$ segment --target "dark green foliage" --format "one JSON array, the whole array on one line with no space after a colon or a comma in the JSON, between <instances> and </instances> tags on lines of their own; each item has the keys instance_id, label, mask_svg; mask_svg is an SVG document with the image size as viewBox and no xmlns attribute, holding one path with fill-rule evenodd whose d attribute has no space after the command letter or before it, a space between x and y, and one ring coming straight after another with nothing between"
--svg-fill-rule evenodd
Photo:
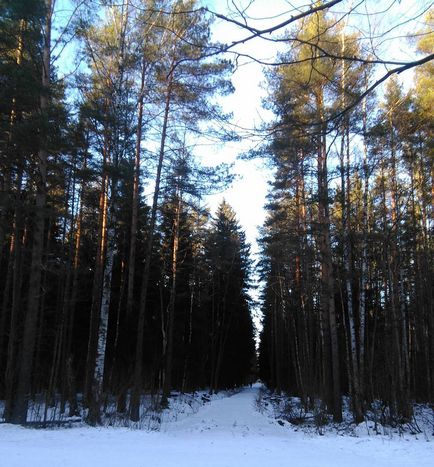
<instances>
[{"instance_id":1,"label":"dark green foliage","mask_svg":"<svg viewBox=\"0 0 434 467\"><path fill-rule=\"evenodd\" d=\"M219 207L213 223L211 234L206 246L210 276L208 309L211 316L211 386L216 390L222 387L228 387L245 383L249 375L254 357L253 325L249 311L249 299L248 292L250 269L249 248L235 218L235 213L227 203L223 202Z\"/></svg>"}]
</instances>

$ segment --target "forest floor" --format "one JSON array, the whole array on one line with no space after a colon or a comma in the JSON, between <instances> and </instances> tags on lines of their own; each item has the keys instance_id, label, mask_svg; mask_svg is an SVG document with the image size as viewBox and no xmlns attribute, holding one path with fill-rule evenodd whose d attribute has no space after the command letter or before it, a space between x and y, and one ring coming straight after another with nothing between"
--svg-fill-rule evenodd
<instances>
[{"instance_id":1,"label":"forest floor","mask_svg":"<svg viewBox=\"0 0 434 467\"><path fill-rule=\"evenodd\" d=\"M147 431L124 428L95 428L84 426L60 429L33 429L4 424L0 424L0 467L145 467L272 467L277 466L312 467L388 467L413 466L434 467L434 439L432 434L416 436L376 435L361 432L356 436L340 435L326 431L323 436L306 432L272 417L269 411L258 410L261 388L257 385L229 396L212 400L199 408L196 412L163 422L158 431Z\"/></svg>"}]
</instances>

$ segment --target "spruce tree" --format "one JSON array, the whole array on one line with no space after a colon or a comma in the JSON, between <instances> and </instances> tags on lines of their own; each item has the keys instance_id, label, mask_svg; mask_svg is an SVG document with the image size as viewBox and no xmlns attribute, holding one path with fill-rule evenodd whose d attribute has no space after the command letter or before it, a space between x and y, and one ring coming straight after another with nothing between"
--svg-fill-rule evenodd
<instances>
[{"instance_id":1,"label":"spruce tree","mask_svg":"<svg viewBox=\"0 0 434 467\"><path fill-rule=\"evenodd\" d=\"M207 253L209 268L209 312L211 345L210 352L210 386L213 391L246 383L254 357L253 327L250 312L250 300L248 295L250 270L249 247L246 243L245 236L238 224L235 213L229 204L223 201L218 208L207 244Z\"/></svg>"}]
</instances>

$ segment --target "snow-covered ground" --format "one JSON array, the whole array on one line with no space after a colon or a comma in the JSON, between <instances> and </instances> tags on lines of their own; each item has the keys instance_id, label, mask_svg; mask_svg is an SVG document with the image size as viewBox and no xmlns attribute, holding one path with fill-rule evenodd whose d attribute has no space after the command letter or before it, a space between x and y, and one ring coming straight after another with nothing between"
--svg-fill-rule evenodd
<instances>
[{"instance_id":1,"label":"snow-covered ground","mask_svg":"<svg viewBox=\"0 0 434 467\"><path fill-rule=\"evenodd\" d=\"M434 467L434 439L431 434L415 436L380 436L376 435L344 436L328 433L323 436L303 432L286 423L282 424L257 410L258 385L230 396L212 400L191 413L174 420L163 421L160 431L133 430L125 428L93 428L80 426L75 428L36 430L4 424L0 425L0 467L9 467L215 467L262 467L283 466L306 467L398 467L403 466Z\"/></svg>"}]
</instances>

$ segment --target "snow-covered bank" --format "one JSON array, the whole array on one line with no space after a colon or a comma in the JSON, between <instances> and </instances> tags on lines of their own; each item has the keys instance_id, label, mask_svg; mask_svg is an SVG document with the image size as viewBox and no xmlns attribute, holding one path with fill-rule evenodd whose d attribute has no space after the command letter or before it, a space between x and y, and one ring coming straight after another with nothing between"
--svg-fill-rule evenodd
<instances>
[{"instance_id":1,"label":"snow-covered bank","mask_svg":"<svg viewBox=\"0 0 434 467\"><path fill-rule=\"evenodd\" d=\"M120 428L96 428L84 427L49 430L36 430L7 425L0 425L0 467L117 467L223 467L227 466L246 467L292 466L297 467L360 467L413 466L434 467L434 441L421 438L373 436L350 437L328 434L321 436L296 431L289 423L283 425L256 410L256 400L259 388L255 387L226 398L211 401L203 406L196 412L175 421L163 421L160 432L150 432Z\"/></svg>"},{"instance_id":2,"label":"snow-covered bank","mask_svg":"<svg viewBox=\"0 0 434 467\"><path fill-rule=\"evenodd\" d=\"M325 435L326 433L339 435L359 437L381 435L388 438L399 437L406 439L418 438L434 442L434 409L428 404L413 404L413 417L409 420L400 420L396 417L391 416L389 408L380 401L374 401L367 410L365 416L365 421L356 425L351 407L351 400L348 396L343 398L343 419L341 423L334 423L331 414L326 413L319 399L313 402L313 406L308 410L298 397L292 397L285 394L277 395L264 388L260 388L257 403L258 410L277 420L281 424L289 423L294 426L295 431L301 430L306 433Z\"/></svg>"}]
</instances>

